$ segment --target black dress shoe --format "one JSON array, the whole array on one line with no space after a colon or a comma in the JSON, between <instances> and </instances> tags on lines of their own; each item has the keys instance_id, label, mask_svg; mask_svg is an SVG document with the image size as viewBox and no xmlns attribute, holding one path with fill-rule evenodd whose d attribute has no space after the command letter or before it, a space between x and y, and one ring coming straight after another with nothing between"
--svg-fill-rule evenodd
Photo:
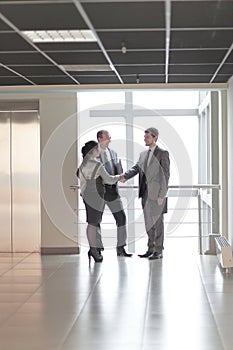
<instances>
[{"instance_id":1,"label":"black dress shoe","mask_svg":"<svg viewBox=\"0 0 233 350\"><path fill-rule=\"evenodd\" d=\"M144 254L139 254L138 256L141 258L146 258L150 257L153 253L154 252L148 251Z\"/></svg>"},{"instance_id":2,"label":"black dress shoe","mask_svg":"<svg viewBox=\"0 0 233 350\"><path fill-rule=\"evenodd\" d=\"M117 251L117 256L128 257L132 257L133 254L129 253L126 252L124 248L125 247L121 247L119 248L118 246Z\"/></svg>"},{"instance_id":3,"label":"black dress shoe","mask_svg":"<svg viewBox=\"0 0 233 350\"><path fill-rule=\"evenodd\" d=\"M162 259L163 257L162 253L161 253L156 252L152 254L149 258L149 260Z\"/></svg>"}]
</instances>

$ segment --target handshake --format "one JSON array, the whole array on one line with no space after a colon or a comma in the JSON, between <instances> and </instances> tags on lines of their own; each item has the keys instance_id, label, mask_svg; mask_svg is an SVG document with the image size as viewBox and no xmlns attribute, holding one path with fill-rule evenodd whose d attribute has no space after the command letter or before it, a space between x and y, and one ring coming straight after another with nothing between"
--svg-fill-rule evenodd
<instances>
[{"instance_id":1,"label":"handshake","mask_svg":"<svg viewBox=\"0 0 233 350\"><path fill-rule=\"evenodd\" d=\"M124 174L121 174L119 178L119 181L123 183L126 181L125 176L124 178Z\"/></svg>"}]
</instances>

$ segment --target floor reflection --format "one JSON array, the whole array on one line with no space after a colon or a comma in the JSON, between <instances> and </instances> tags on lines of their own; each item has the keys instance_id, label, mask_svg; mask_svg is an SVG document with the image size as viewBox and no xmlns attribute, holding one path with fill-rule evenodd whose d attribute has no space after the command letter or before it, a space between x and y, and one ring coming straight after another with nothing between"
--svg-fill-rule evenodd
<instances>
[{"instance_id":1,"label":"floor reflection","mask_svg":"<svg viewBox=\"0 0 233 350\"><path fill-rule=\"evenodd\" d=\"M233 274L222 271L215 256L198 256L196 242L193 238L184 239L166 238L165 242L164 259L155 261L141 259L136 255L145 249L145 238L136 243L136 252L132 258L117 257L115 250L105 250L103 263L89 265L85 247L79 256L41 256L37 254L0 254L1 275L0 280L0 349L15 350L57 350L98 349L173 350L232 350L233 336L232 328L233 320Z\"/></svg>"}]
</instances>

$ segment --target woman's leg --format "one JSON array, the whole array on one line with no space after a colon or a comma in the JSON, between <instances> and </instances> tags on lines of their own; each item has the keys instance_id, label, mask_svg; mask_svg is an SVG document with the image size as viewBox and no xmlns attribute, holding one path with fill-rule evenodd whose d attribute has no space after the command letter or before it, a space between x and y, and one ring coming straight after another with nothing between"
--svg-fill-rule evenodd
<instances>
[{"instance_id":1,"label":"woman's leg","mask_svg":"<svg viewBox=\"0 0 233 350\"><path fill-rule=\"evenodd\" d=\"M102 262L103 258L102 255L100 255L97 249L96 234L97 226L94 224L92 224L88 223L87 228L87 238L89 243L90 249L88 253L89 261L90 264L91 255L94 258L95 262Z\"/></svg>"},{"instance_id":2,"label":"woman's leg","mask_svg":"<svg viewBox=\"0 0 233 350\"><path fill-rule=\"evenodd\" d=\"M103 260L103 259L102 255L100 255L97 249L101 249L103 247L101 237L100 224L102 220L103 211L102 209L103 205L103 201L99 201L99 206L97 206L89 205L85 200L84 202L86 209L87 223L87 227L86 231L88 243L89 243L90 249L88 253L89 259L92 256L96 262L99 262Z\"/></svg>"},{"instance_id":3,"label":"woman's leg","mask_svg":"<svg viewBox=\"0 0 233 350\"><path fill-rule=\"evenodd\" d=\"M89 223L88 222L86 231L87 237L87 239L90 247L92 247L96 248L97 247L96 236L96 230L97 228L95 224Z\"/></svg>"}]
</instances>

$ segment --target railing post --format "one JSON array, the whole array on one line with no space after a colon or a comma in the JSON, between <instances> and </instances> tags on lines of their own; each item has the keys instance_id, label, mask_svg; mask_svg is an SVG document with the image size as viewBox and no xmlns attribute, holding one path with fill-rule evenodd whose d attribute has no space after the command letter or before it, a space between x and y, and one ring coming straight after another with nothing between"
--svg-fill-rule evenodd
<instances>
[{"instance_id":1,"label":"railing post","mask_svg":"<svg viewBox=\"0 0 233 350\"><path fill-rule=\"evenodd\" d=\"M197 189L198 191L197 197L198 199L198 230L199 250L199 254L203 256L203 243L202 222L202 201L204 201L204 200L201 196L201 190L204 189L215 189L220 190L221 186L218 184L200 184L196 185L172 185L167 187L170 189ZM130 189L138 188L138 186L132 185L124 185L119 187L122 189L123 188L132 188ZM81 187L78 185L73 185L69 187L74 190L78 189Z\"/></svg>"},{"instance_id":2,"label":"railing post","mask_svg":"<svg viewBox=\"0 0 233 350\"><path fill-rule=\"evenodd\" d=\"M199 254L201 255L203 254L202 241L202 226L201 209L201 195L200 191L201 191L199 187L198 192L198 227L199 243Z\"/></svg>"}]
</instances>

